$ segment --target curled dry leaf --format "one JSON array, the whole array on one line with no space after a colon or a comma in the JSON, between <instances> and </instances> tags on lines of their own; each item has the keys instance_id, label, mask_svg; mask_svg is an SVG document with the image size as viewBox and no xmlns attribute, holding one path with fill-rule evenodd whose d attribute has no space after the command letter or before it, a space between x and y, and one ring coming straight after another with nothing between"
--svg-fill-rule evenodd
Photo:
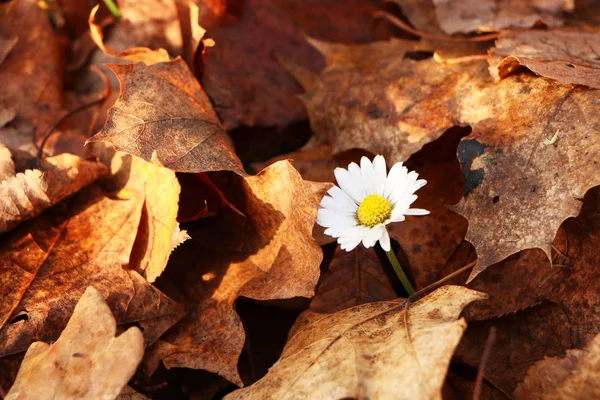
<instances>
[{"instance_id":1,"label":"curled dry leaf","mask_svg":"<svg viewBox=\"0 0 600 400\"><path fill-rule=\"evenodd\" d=\"M198 172L228 170L244 175L243 168L235 153L231 140L218 119L208 98L182 59L178 57L175 61L161 63L148 66L142 64L128 65L110 65L122 84L119 98L110 110L106 124L101 132L90 138L87 142L108 141L118 150L131 154L158 165L180 172Z\"/></svg>"},{"instance_id":2,"label":"curled dry leaf","mask_svg":"<svg viewBox=\"0 0 600 400\"><path fill-rule=\"evenodd\" d=\"M600 33L556 30L542 31L533 30L529 31L510 31L501 33L495 47L490 49L488 59L490 72L494 78L499 79L506 76L521 66L526 67L537 74L553 79L563 84L578 84L600 89Z\"/></svg>"},{"instance_id":3,"label":"curled dry leaf","mask_svg":"<svg viewBox=\"0 0 600 400\"><path fill-rule=\"evenodd\" d=\"M116 322L102 295L94 287L88 287L79 300L67 325L56 342L50 345L42 342L35 342L29 347L19 371L15 383L5 398L11 400L58 399L115 399L135 372L144 354L144 338L139 328L133 326L116 338Z\"/></svg>"},{"instance_id":4,"label":"curled dry leaf","mask_svg":"<svg viewBox=\"0 0 600 400\"><path fill-rule=\"evenodd\" d=\"M27 170L1 182L0 187L0 232L5 232L15 228L21 222L36 216L45 209L52 206L71 194L75 193L98 178L108 174L108 169L102 164L98 162L85 160L73 155L67 153L45 159L42 164L42 169Z\"/></svg>"},{"instance_id":5,"label":"curled dry leaf","mask_svg":"<svg viewBox=\"0 0 600 400\"><path fill-rule=\"evenodd\" d=\"M181 188L174 171L149 163L141 159L122 152L116 152L110 148L98 143L94 146L95 153L99 155L102 160L110 164L112 175L110 182L111 189L116 190L123 188L143 192L145 197L136 239L134 244L129 263L129 267L143 275L148 282L154 282L166 266L172 250L188 238L187 233L181 230L177 221L178 205Z\"/></svg>"},{"instance_id":6,"label":"curled dry leaf","mask_svg":"<svg viewBox=\"0 0 600 400\"><path fill-rule=\"evenodd\" d=\"M326 272L321 278L317 287L315 296L310 302L310 310L319 313L334 313L358 305L379 301L391 300L397 297L388 277L383 269L374 248L366 249L360 246L350 253L338 247L333 259Z\"/></svg>"},{"instance_id":7,"label":"curled dry leaf","mask_svg":"<svg viewBox=\"0 0 600 400\"><path fill-rule=\"evenodd\" d=\"M154 50L143 47L136 47L127 49L121 52L116 52L106 48L104 44L104 37L102 31L102 27L95 22L96 14L100 6L98 3L91 11L88 22L89 24L91 38L94 42L103 52L112 57L124 59L133 63L142 62L147 65L151 65L157 63L170 61L170 57L167 51L161 48Z\"/></svg>"},{"instance_id":8,"label":"curled dry leaf","mask_svg":"<svg viewBox=\"0 0 600 400\"><path fill-rule=\"evenodd\" d=\"M352 398L401 399L441 399L441 390L452 354L466 326L464 319L458 319L462 308L471 302L485 298L484 294L456 286L445 286L409 306L402 300L366 304L327 315L307 311L298 318L280 359L261 380L248 388L240 389L227 396L226 399L291 399L314 398L331 399Z\"/></svg>"},{"instance_id":9,"label":"curled dry leaf","mask_svg":"<svg viewBox=\"0 0 600 400\"><path fill-rule=\"evenodd\" d=\"M0 247L1 270L0 289L0 356L22 352L35 340L50 341L57 339L71 314L77 301L88 286L92 285L101 292L117 319L118 323L139 323L144 329L144 335L148 343L152 343L182 316L180 306L154 288L136 272L127 269L140 222L145 197L143 191L125 188L117 192L108 192L95 185L91 185L81 191L74 197L60 203L30 222L22 225Z\"/></svg>"},{"instance_id":10,"label":"curled dry leaf","mask_svg":"<svg viewBox=\"0 0 600 400\"><path fill-rule=\"evenodd\" d=\"M244 178L233 176L235 192L225 191L226 197L231 199L243 215L228 208L223 210L216 221L200 220L196 228L189 227L191 239L178 248L171 258L173 262L164 275L171 278L176 286L184 288L187 302L192 305L192 312L162 339L172 345L161 357L167 368L180 367L203 369L214 372L239 385L243 384L237 372L237 362L244 343L244 331L241 322L234 309L236 299L241 296L261 300L291 298L297 296L311 297L320 272L322 251L312 237L312 229L320 200L330 185L304 181L288 162L278 162L254 176Z\"/></svg>"},{"instance_id":11,"label":"curled dry leaf","mask_svg":"<svg viewBox=\"0 0 600 400\"><path fill-rule=\"evenodd\" d=\"M497 31L508 28L527 28L532 27L539 21L550 27L555 27L563 24L561 19L564 12L572 12L574 8L574 0L508 0L500 2L493 0L467 0L458 2L450 0L433 0L437 11L439 24L444 31L449 34L488 31Z\"/></svg>"},{"instance_id":12,"label":"curled dry leaf","mask_svg":"<svg viewBox=\"0 0 600 400\"><path fill-rule=\"evenodd\" d=\"M600 397L600 333L589 344L585 349L578 349L568 350L564 358L547 358L539 361L530 368L524 382L519 385L514 393L515 399L542 400L579 399L592 399Z\"/></svg>"}]
</instances>

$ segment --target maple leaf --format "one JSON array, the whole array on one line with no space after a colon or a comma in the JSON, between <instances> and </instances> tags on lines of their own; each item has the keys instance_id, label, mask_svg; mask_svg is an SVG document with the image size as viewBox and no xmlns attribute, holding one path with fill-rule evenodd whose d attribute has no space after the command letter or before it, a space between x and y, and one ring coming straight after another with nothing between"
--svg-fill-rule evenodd
<instances>
[{"instance_id":1,"label":"maple leaf","mask_svg":"<svg viewBox=\"0 0 600 400\"><path fill-rule=\"evenodd\" d=\"M524 382L519 385L514 393L516 399L546 400L555 399L585 399L598 398L600 394L600 388L598 384L600 377L598 372L600 368L600 335L596 335L585 349L576 349L568 350L563 358L548 358L539 361L530 368Z\"/></svg>"},{"instance_id":2,"label":"maple leaf","mask_svg":"<svg viewBox=\"0 0 600 400\"><path fill-rule=\"evenodd\" d=\"M3 261L0 283L0 292L2 299L0 310L0 356L24 351L34 340L50 341L56 339L70 316L77 301L87 287L92 285L102 293L119 323L136 322L143 327L146 340L150 344L181 317L181 307L149 284L137 272L126 269L138 230L145 197L142 191L125 188L116 193L106 192L97 185L91 185L81 191L74 197L57 205L28 223L18 228L0 247L0 257ZM15 316L26 316L22 320Z\"/></svg>"},{"instance_id":3,"label":"maple leaf","mask_svg":"<svg viewBox=\"0 0 600 400\"><path fill-rule=\"evenodd\" d=\"M490 65L490 73L497 79L503 78L521 66L525 66L537 74L556 80L563 84L578 84L600 89L600 73L598 73L600 52L600 33L555 30L545 31L510 31L501 33L494 48L490 49L488 61Z\"/></svg>"},{"instance_id":4,"label":"maple leaf","mask_svg":"<svg viewBox=\"0 0 600 400\"><path fill-rule=\"evenodd\" d=\"M231 140L219 121L208 98L181 58L172 61L147 66L142 64L128 65L110 65L121 82L121 92L118 100L110 110L107 122L102 131L91 138L87 142L108 141L117 149L139 157L149 162L180 172L200 172L222 170L230 170L240 174L245 174L241 163L235 154Z\"/></svg>"},{"instance_id":5,"label":"maple leaf","mask_svg":"<svg viewBox=\"0 0 600 400\"><path fill-rule=\"evenodd\" d=\"M585 346L598 332L596 316L600 309L600 303L596 295L600 289L600 273L596 267L600 258L599 246L600 238L600 189L597 187L587 192L580 216L565 221L560 228L554 241L554 255L552 265L548 260L547 256L539 250L524 251L487 270L471 283L472 288L485 291L490 295L490 299L484 303L474 305L466 312L470 319L481 319L508 313L549 300L560 305L570 321L570 333L574 346L580 348Z\"/></svg>"},{"instance_id":6,"label":"maple leaf","mask_svg":"<svg viewBox=\"0 0 600 400\"><path fill-rule=\"evenodd\" d=\"M234 309L236 299L241 296L260 300L288 298L299 296L310 297L317 282L322 253L311 234L319 201L330 185L304 181L288 162L277 162L255 176L236 179L230 190L225 192L244 216L230 209L223 210L217 220L188 230L192 239L182 245L172 256L173 264L164 273L173 279L175 285L183 288L192 311L179 325L161 339L170 344L170 351L160 357L167 368L180 367L203 369L215 372L238 385L242 384L235 367L244 342L244 332L241 322ZM227 194L232 190L236 195Z\"/></svg>"},{"instance_id":7,"label":"maple leaf","mask_svg":"<svg viewBox=\"0 0 600 400\"><path fill-rule=\"evenodd\" d=\"M446 33L451 34L460 32L465 33L477 31L497 31L511 27L526 28L532 27L539 21L550 27L555 27L563 24L561 17L564 12L572 12L574 8L574 2L569 0L508 0L500 2L493 0L475 0L456 2L449 0L433 0L438 17L439 24Z\"/></svg>"},{"instance_id":8,"label":"maple leaf","mask_svg":"<svg viewBox=\"0 0 600 400\"><path fill-rule=\"evenodd\" d=\"M316 137L322 142L334 144L333 152L338 152L358 147L376 154L383 154L389 164L405 160L423 146L439 137L456 122L444 104L453 98L452 87L465 75L459 68L422 61L405 60L402 55L413 46L411 42L398 40L353 46L335 45L312 41L327 58L327 66L322 72L315 86L303 96L308 112L312 129Z\"/></svg>"},{"instance_id":9,"label":"maple leaf","mask_svg":"<svg viewBox=\"0 0 600 400\"><path fill-rule=\"evenodd\" d=\"M67 153L45 159L42 163L42 169L30 169L6 179L0 183L0 232L5 232L15 228L21 222L36 216L45 209L52 206L67 197L99 178L108 174L108 169L101 163L82 159L76 156Z\"/></svg>"},{"instance_id":10,"label":"maple leaf","mask_svg":"<svg viewBox=\"0 0 600 400\"><path fill-rule=\"evenodd\" d=\"M456 286L445 286L409 306L402 300L364 304L329 315L307 312L300 316L292 330L281 357L265 377L250 387L232 392L226 399L260 398L269 399L282 399L316 397L321 398L390 398L441 399L441 389L453 351L466 326L465 320L458 318L463 307L471 302L485 298L484 294Z\"/></svg>"},{"instance_id":11,"label":"maple leaf","mask_svg":"<svg viewBox=\"0 0 600 400\"><path fill-rule=\"evenodd\" d=\"M388 278L374 249L367 249L360 247L351 252L337 248L333 259L326 272L321 278L317 287L315 296L310 302L310 310L319 313L332 313L362 304L393 299L397 296Z\"/></svg>"},{"instance_id":12,"label":"maple leaf","mask_svg":"<svg viewBox=\"0 0 600 400\"><path fill-rule=\"evenodd\" d=\"M51 345L41 342L35 342L29 348L22 363L14 384L5 399L75 398L84 399L115 398L133 375L144 354L144 338L139 328L133 326L117 337L115 320L101 293L89 286L79 300L67 325L57 340Z\"/></svg>"}]
</instances>

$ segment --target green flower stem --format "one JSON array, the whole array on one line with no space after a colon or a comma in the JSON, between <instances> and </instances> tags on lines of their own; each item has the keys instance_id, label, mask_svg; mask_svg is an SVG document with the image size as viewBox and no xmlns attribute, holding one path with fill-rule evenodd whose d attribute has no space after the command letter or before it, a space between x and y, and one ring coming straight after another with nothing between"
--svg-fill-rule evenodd
<instances>
[{"instance_id":1,"label":"green flower stem","mask_svg":"<svg viewBox=\"0 0 600 400\"><path fill-rule=\"evenodd\" d=\"M400 280L404 288L409 295L409 296L414 294L415 290L402 268L402 267L393 250L385 252L388 258L393 267L396 274Z\"/></svg>"},{"instance_id":2,"label":"green flower stem","mask_svg":"<svg viewBox=\"0 0 600 400\"><path fill-rule=\"evenodd\" d=\"M103 0L106 6L113 15L118 19L122 18L121 17L121 14L119 9L118 7L113 0Z\"/></svg>"}]
</instances>

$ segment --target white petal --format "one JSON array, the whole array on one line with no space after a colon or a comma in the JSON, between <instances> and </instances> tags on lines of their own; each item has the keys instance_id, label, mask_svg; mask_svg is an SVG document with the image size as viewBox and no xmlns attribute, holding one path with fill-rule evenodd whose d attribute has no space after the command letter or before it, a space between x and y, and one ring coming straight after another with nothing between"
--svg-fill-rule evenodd
<instances>
[{"instance_id":1,"label":"white petal","mask_svg":"<svg viewBox=\"0 0 600 400\"><path fill-rule=\"evenodd\" d=\"M362 176L361 169L355 162L351 162L348 167L348 171L352 177L353 181L358 189L361 196L360 200L364 199L368 194L364 185Z\"/></svg>"},{"instance_id":2,"label":"white petal","mask_svg":"<svg viewBox=\"0 0 600 400\"><path fill-rule=\"evenodd\" d=\"M407 215L411 215L416 216L427 215L431 213L428 210L415 208L412 208L407 210L402 214Z\"/></svg>"},{"instance_id":3,"label":"white petal","mask_svg":"<svg viewBox=\"0 0 600 400\"><path fill-rule=\"evenodd\" d=\"M387 177L384 190L384 197L391 200L390 196L399 185L402 185L405 180L407 173L406 167L403 167L401 162L395 164L391 169Z\"/></svg>"},{"instance_id":4,"label":"white petal","mask_svg":"<svg viewBox=\"0 0 600 400\"><path fill-rule=\"evenodd\" d=\"M401 216L400 222L404 220L404 215L405 211L409 208L409 205L401 204L396 204L393 209L392 212L390 219L394 222L398 222L398 220Z\"/></svg>"},{"instance_id":5,"label":"white petal","mask_svg":"<svg viewBox=\"0 0 600 400\"><path fill-rule=\"evenodd\" d=\"M358 207L355 201L345 192L337 186L333 186L327 193L333 198L337 201L346 203L350 206L354 206Z\"/></svg>"},{"instance_id":6,"label":"white petal","mask_svg":"<svg viewBox=\"0 0 600 400\"><path fill-rule=\"evenodd\" d=\"M404 201L405 197L411 195L415 192L411 190L417 181L418 175L415 171L412 171L406 175L403 182L395 186L392 190L392 192L388 198L393 204Z\"/></svg>"},{"instance_id":7,"label":"white petal","mask_svg":"<svg viewBox=\"0 0 600 400\"><path fill-rule=\"evenodd\" d=\"M364 192L364 188L362 186L362 181L359 175L359 181L354 180L350 172L342 168L337 168L334 170L334 174L338 183L339 187L347 194L359 205L364 197L361 192Z\"/></svg>"},{"instance_id":8,"label":"white petal","mask_svg":"<svg viewBox=\"0 0 600 400\"><path fill-rule=\"evenodd\" d=\"M376 178L374 168L372 162L368 158L363 156L360 161L361 169L361 174L363 181L363 185L365 188L367 194L376 194Z\"/></svg>"},{"instance_id":9,"label":"white petal","mask_svg":"<svg viewBox=\"0 0 600 400\"><path fill-rule=\"evenodd\" d=\"M388 233L386 229L384 229L384 231L382 235L379 240L379 242L383 250L387 252L390 251L391 247L390 238Z\"/></svg>"},{"instance_id":10,"label":"white petal","mask_svg":"<svg viewBox=\"0 0 600 400\"><path fill-rule=\"evenodd\" d=\"M328 196L324 196L321 202L320 206L323 208L332 210L350 216L354 216L357 210L358 206L351 200L347 201L340 201Z\"/></svg>"},{"instance_id":11,"label":"white petal","mask_svg":"<svg viewBox=\"0 0 600 400\"><path fill-rule=\"evenodd\" d=\"M379 225L370 229L368 233L363 237L362 241L363 245L367 248L373 247L381 237L385 231L385 227L383 225Z\"/></svg>"},{"instance_id":12,"label":"white petal","mask_svg":"<svg viewBox=\"0 0 600 400\"><path fill-rule=\"evenodd\" d=\"M322 208L318 210L317 218L317 222L320 226L330 228L330 227L340 229L346 228L350 228L357 225L357 221L349 216L341 214L331 210Z\"/></svg>"},{"instance_id":13,"label":"white petal","mask_svg":"<svg viewBox=\"0 0 600 400\"><path fill-rule=\"evenodd\" d=\"M358 246L359 243L360 245L361 239L359 238L354 238L351 240L347 241L343 242L343 243L338 240L339 244L340 242L341 248L342 250L346 250L348 252L352 250Z\"/></svg>"},{"instance_id":14,"label":"white petal","mask_svg":"<svg viewBox=\"0 0 600 400\"><path fill-rule=\"evenodd\" d=\"M385 158L381 155L379 155L374 158L373 163L374 171L375 175L376 193L383 196L387 174Z\"/></svg>"}]
</instances>

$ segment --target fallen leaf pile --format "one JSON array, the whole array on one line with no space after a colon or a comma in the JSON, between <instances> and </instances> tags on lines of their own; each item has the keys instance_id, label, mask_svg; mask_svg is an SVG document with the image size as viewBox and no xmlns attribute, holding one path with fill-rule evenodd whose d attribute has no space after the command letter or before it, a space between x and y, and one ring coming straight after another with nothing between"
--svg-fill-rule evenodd
<instances>
[{"instance_id":1,"label":"fallen leaf pile","mask_svg":"<svg viewBox=\"0 0 600 400\"><path fill-rule=\"evenodd\" d=\"M91 1L12 0L0 2L0 399L600 399L600 3L586 0L263 0L121 0ZM389 225L392 247L418 292L408 298L381 248L343 250L315 224L319 203L334 181L333 169L380 153L389 166L399 161L428 181L414 204L431 215Z\"/></svg>"}]
</instances>

